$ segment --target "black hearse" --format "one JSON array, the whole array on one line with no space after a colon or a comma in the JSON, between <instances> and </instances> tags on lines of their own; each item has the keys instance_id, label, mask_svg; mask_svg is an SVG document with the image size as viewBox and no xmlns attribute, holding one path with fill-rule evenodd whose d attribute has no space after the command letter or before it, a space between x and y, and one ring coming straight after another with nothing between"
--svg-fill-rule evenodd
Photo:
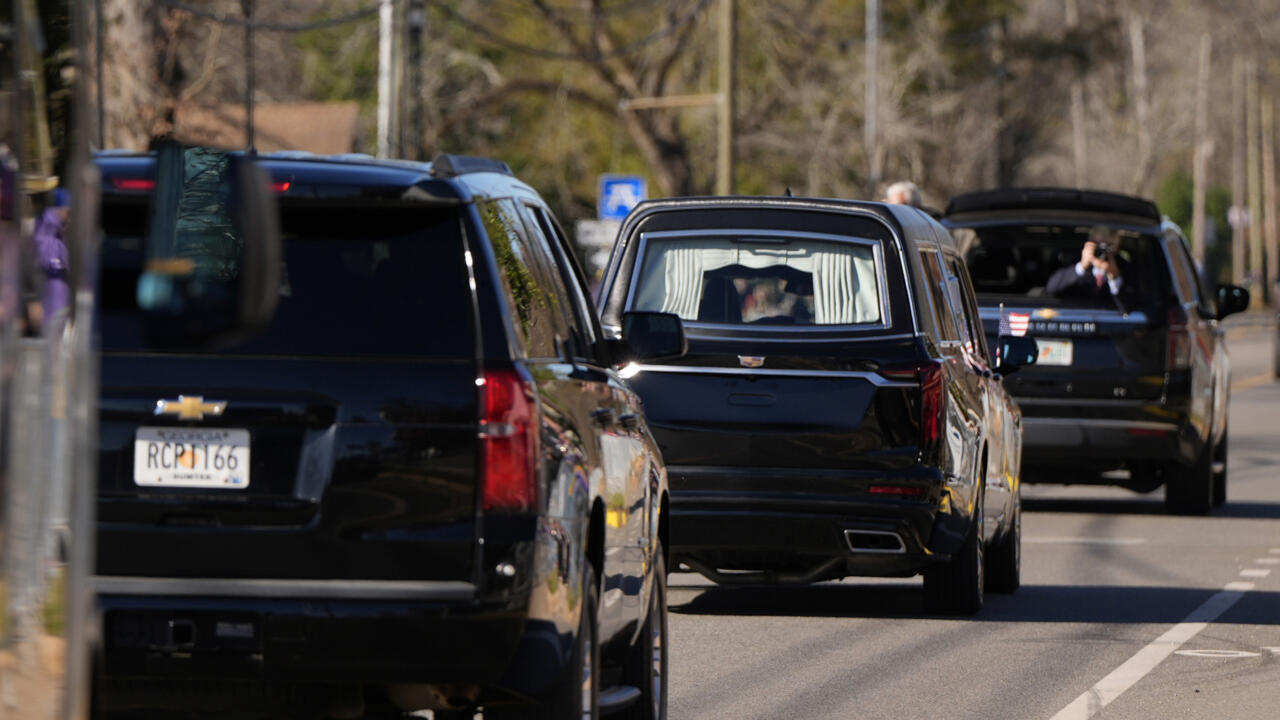
<instances>
[{"instance_id":1,"label":"black hearse","mask_svg":"<svg viewBox=\"0 0 1280 720\"><path fill-rule=\"evenodd\" d=\"M270 293L277 308L266 329L213 347L191 341L187 312L156 319L153 310L209 302L237 284L236 235L218 207L220 160L190 152L175 169L149 155L101 155L96 162L102 173L101 388L96 587L103 626L94 701L105 717L400 717L402 711L434 710L436 717L516 717L585 718L619 708L637 718L666 717L666 472L635 395L613 368L621 359L679 354L683 343L679 321L669 316L630 316L621 342L604 339L567 241L541 198L498 161L442 155L433 163L379 162L367 157L259 156L279 203L283 252ZM143 233L165 225L175 244L167 258L143 258Z\"/></svg>"},{"instance_id":2,"label":"black hearse","mask_svg":"<svg viewBox=\"0 0 1280 720\"><path fill-rule=\"evenodd\" d=\"M690 346L686 357L662 362L633 363L623 370L640 395L666 461L671 483L671 558L719 583L805 583L857 575L907 577L923 572L928 607L941 612L974 613L982 606L984 587L1007 592L1018 587L1020 540L1020 416L998 378L1032 359L1027 342L1012 339L998 368L987 347L967 273L949 233L926 214L911 207L833 200L727 197L644 202L624 221L599 297L606 331L618 332L628 311L672 312L684 319Z\"/></svg>"}]
</instances>

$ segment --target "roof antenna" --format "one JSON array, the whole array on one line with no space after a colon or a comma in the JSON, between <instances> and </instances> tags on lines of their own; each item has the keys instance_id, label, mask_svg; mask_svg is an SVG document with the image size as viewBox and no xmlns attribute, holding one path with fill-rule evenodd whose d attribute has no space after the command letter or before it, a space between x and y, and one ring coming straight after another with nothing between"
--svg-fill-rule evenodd
<instances>
[{"instance_id":1,"label":"roof antenna","mask_svg":"<svg viewBox=\"0 0 1280 720\"><path fill-rule=\"evenodd\" d=\"M791 190L790 186L786 186L785 191L785 197L793 197L793 194Z\"/></svg>"}]
</instances>

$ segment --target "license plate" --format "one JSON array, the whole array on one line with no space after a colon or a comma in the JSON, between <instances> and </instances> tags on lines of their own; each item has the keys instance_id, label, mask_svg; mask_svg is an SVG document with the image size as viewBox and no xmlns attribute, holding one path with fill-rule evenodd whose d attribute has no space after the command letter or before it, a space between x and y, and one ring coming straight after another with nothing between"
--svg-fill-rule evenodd
<instances>
[{"instance_id":1,"label":"license plate","mask_svg":"<svg viewBox=\"0 0 1280 720\"><path fill-rule=\"evenodd\" d=\"M1073 361L1073 343L1069 340L1049 340L1037 338L1038 352L1037 364L1041 365L1064 366L1070 366Z\"/></svg>"},{"instance_id":2,"label":"license plate","mask_svg":"<svg viewBox=\"0 0 1280 720\"><path fill-rule=\"evenodd\" d=\"M134 459L134 479L137 486L220 489L239 490L249 487L250 433L243 429L207 428L173 428L139 427L135 436Z\"/></svg>"}]
</instances>

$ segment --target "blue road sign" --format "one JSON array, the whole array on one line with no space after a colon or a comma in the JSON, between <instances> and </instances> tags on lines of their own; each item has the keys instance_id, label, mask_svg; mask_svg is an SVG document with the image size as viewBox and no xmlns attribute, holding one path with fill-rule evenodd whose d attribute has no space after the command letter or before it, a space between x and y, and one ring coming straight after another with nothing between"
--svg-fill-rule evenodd
<instances>
[{"instance_id":1,"label":"blue road sign","mask_svg":"<svg viewBox=\"0 0 1280 720\"><path fill-rule=\"evenodd\" d=\"M646 181L644 177L635 175L623 175L605 174L600 176L599 186L598 217L603 220L623 220L634 206L647 198Z\"/></svg>"}]
</instances>

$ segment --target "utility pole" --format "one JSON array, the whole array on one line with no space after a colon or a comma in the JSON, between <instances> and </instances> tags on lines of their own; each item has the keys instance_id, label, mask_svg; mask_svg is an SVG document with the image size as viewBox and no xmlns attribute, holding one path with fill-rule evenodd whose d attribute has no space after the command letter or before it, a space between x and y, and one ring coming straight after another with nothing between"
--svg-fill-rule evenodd
<instances>
[{"instance_id":1,"label":"utility pole","mask_svg":"<svg viewBox=\"0 0 1280 720\"><path fill-rule=\"evenodd\" d=\"M393 75L393 60L394 0L380 0L379 19L378 107L377 112L377 158L390 158L392 141Z\"/></svg>"},{"instance_id":2,"label":"utility pole","mask_svg":"<svg viewBox=\"0 0 1280 720\"><path fill-rule=\"evenodd\" d=\"M1079 67L1073 67L1070 89L1074 168L1074 183L1077 188L1087 187L1087 146L1086 123L1084 103L1084 86ZM1066 0L1065 4L1066 26L1069 33L1074 33L1079 28L1079 13L1077 0Z\"/></svg>"},{"instance_id":3,"label":"utility pole","mask_svg":"<svg viewBox=\"0 0 1280 720\"><path fill-rule=\"evenodd\" d=\"M1233 108L1232 139L1232 205L1229 217L1233 231L1232 264L1232 276L1235 284L1242 285L1247 281L1246 252L1250 230L1248 226L1249 218L1247 210L1244 138L1245 114L1245 63L1238 55L1233 61L1233 87L1232 104Z\"/></svg>"},{"instance_id":4,"label":"utility pole","mask_svg":"<svg viewBox=\"0 0 1280 720\"><path fill-rule=\"evenodd\" d=\"M878 144L878 51L881 13L880 0L867 0L865 28L866 41L864 123L864 147L868 163L867 178L867 196L875 198L881 180Z\"/></svg>"},{"instance_id":5,"label":"utility pole","mask_svg":"<svg viewBox=\"0 0 1280 720\"><path fill-rule=\"evenodd\" d=\"M1208 134L1208 98L1212 42L1210 33L1202 33L1200 42L1196 90L1195 143L1193 159L1193 175L1192 246L1195 262L1200 269L1204 267L1206 247L1206 223L1205 216L1207 173L1208 158L1212 151L1210 138Z\"/></svg>"},{"instance_id":6,"label":"utility pole","mask_svg":"<svg viewBox=\"0 0 1280 720\"><path fill-rule=\"evenodd\" d=\"M735 155L734 151L735 77L736 13L736 0L720 0L719 49L720 82L719 121L716 192L721 195L734 194Z\"/></svg>"},{"instance_id":7,"label":"utility pole","mask_svg":"<svg viewBox=\"0 0 1280 720\"><path fill-rule=\"evenodd\" d=\"M1261 184L1259 110L1259 92L1258 67L1256 60L1251 59L1247 64L1246 99L1246 133L1246 168L1248 176L1249 216L1250 229L1249 261L1251 288L1251 306L1257 308L1263 305L1266 280L1266 270L1264 262L1264 247L1265 239L1262 235L1262 191Z\"/></svg>"},{"instance_id":8,"label":"utility pole","mask_svg":"<svg viewBox=\"0 0 1280 720\"><path fill-rule=\"evenodd\" d=\"M254 108L255 79L254 48L254 0L241 0L242 12L245 20L244 37L244 49L246 68L246 84L245 97L246 119L246 148L252 153L255 148Z\"/></svg>"},{"instance_id":9,"label":"utility pole","mask_svg":"<svg viewBox=\"0 0 1280 720\"><path fill-rule=\"evenodd\" d=\"M1132 185L1137 193L1145 196L1150 194L1150 170L1152 154L1149 127L1149 113L1147 67L1145 52L1145 22L1142 14L1134 10L1129 13L1129 26L1133 68L1133 92L1135 100L1135 116L1138 145L1138 161L1136 165L1136 172Z\"/></svg>"},{"instance_id":10,"label":"utility pole","mask_svg":"<svg viewBox=\"0 0 1280 720\"><path fill-rule=\"evenodd\" d=\"M1274 101L1268 95L1261 100L1261 121L1262 179L1264 200L1263 205L1263 225L1266 242L1267 264L1270 283L1267 289L1272 303L1277 302L1273 292L1276 281L1280 278L1280 238L1278 234L1277 221L1274 134Z\"/></svg>"},{"instance_id":11,"label":"utility pole","mask_svg":"<svg viewBox=\"0 0 1280 720\"><path fill-rule=\"evenodd\" d=\"M405 94L409 105L405 112L406 118L403 124L403 152L408 159L423 160L426 151L422 144L423 134L422 59L422 50L426 28L426 0L410 0L407 12L407 57L405 79Z\"/></svg>"}]
</instances>

